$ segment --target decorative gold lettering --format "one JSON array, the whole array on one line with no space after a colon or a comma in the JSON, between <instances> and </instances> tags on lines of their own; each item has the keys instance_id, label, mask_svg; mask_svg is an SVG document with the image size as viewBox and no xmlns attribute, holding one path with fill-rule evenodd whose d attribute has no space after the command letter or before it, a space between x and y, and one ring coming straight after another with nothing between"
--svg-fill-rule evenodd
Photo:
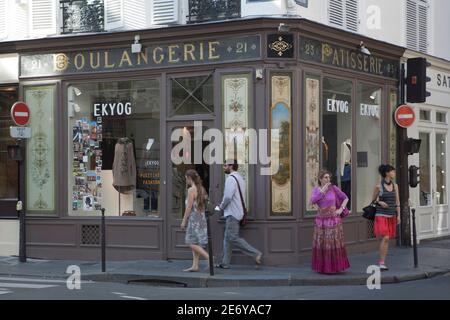
<instances>
[{"instance_id":1,"label":"decorative gold lettering","mask_svg":"<svg viewBox=\"0 0 450 320\"><path fill-rule=\"evenodd\" d=\"M361 54L359 54L357 56L357 60L358 64L357 66L358 70L362 71L363 67L362 62L363 64L362 59L363 58Z\"/></svg>"},{"instance_id":2,"label":"decorative gold lettering","mask_svg":"<svg viewBox=\"0 0 450 320\"><path fill-rule=\"evenodd\" d=\"M204 46L203 42L200 42L200 51L199 49L200 55L200 60L203 61L204 59Z\"/></svg>"},{"instance_id":3,"label":"decorative gold lettering","mask_svg":"<svg viewBox=\"0 0 450 320\"><path fill-rule=\"evenodd\" d=\"M348 49L346 52L346 67L349 68L350 68L350 58L349 60L350 56L350 52Z\"/></svg>"},{"instance_id":4,"label":"decorative gold lettering","mask_svg":"<svg viewBox=\"0 0 450 320\"><path fill-rule=\"evenodd\" d=\"M383 75L383 67L382 69L383 63L383 59L378 59L378 73L379 75Z\"/></svg>"},{"instance_id":5,"label":"decorative gold lettering","mask_svg":"<svg viewBox=\"0 0 450 320\"><path fill-rule=\"evenodd\" d=\"M115 63L111 64L109 62L109 52L107 51L104 52L105 64L105 68L106 68L110 69L115 67Z\"/></svg>"},{"instance_id":6,"label":"decorative gold lettering","mask_svg":"<svg viewBox=\"0 0 450 320\"><path fill-rule=\"evenodd\" d=\"M341 66L345 67L344 66L344 53L345 53L344 49L340 49L341 57Z\"/></svg>"},{"instance_id":7,"label":"decorative gold lettering","mask_svg":"<svg viewBox=\"0 0 450 320\"><path fill-rule=\"evenodd\" d=\"M85 56L84 58L83 54L79 53L74 58L74 63L77 70L82 70L84 68L85 64ZM81 57L81 65L79 64L79 60Z\"/></svg>"},{"instance_id":8,"label":"decorative gold lettering","mask_svg":"<svg viewBox=\"0 0 450 320\"><path fill-rule=\"evenodd\" d=\"M193 44L184 44L184 61L188 61L188 53L190 56L192 61L196 61L196 59L194 55L195 47ZM189 46L189 50L188 48Z\"/></svg>"},{"instance_id":9,"label":"decorative gold lettering","mask_svg":"<svg viewBox=\"0 0 450 320\"><path fill-rule=\"evenodd\" d=\"M141 59L142 61L143 59L148 66L148 51L146 47L144 51L145 52L140 52L138 56L138 60L137 64L140 65L141 65Z\"/></svg>"},{"instance_id":10,"label":"decorative gold lettering","mask_svg":"<svg viewBox=\"0 0 450 320\"><path fill-rule=\"evenodd\" d=\"M374 73L376 72L375 65L375 58L371 57L370 58L370 73Z\"/></svg>"},{"instance_id":11,"label":"decorative gold lettering","mask_svg":"<svg viewBox=\"0 0 450 320\"><path fill-rule=\"evenodd\" d=\"M122 67L123 63L126 61L130 67L133 66L132 62L128 53L127 50L124 50L122 56L119 66L120 67Z\"/></svg>"},{"instance_id":12,"label":"decorative gold lettering","mask_svg":"<svg viewBox=\"0 0 450 320\"><path fill-rule=\"evenodd\" d=\"M338 66L339 66L339 57L338 52L336 49L334 52L332 64Z\"/></svg>"},{"instance_id":13,"label":"decorative gold lettering","mask_svg":"<svg viewBox=\"0 0 450 320\"><path fill-rule=\"evenodd\" d=\"M96 52L96 58L97 60L95 64L94 61L94 52L90 52L90 66L92 69L96 69L100 67L100 52Z\"/></svg>"},{"instance_id":14,"label":"decorative gold lettering","mask_svg":"<svg viewBox=\"0 0 450 320\"><path fill-rule=\"evenodd\" d=\"M153 61L157 64L159 64L164 60L165 56L161 47L157 47L153 49ZM157 50L160 53L158 54L157 55Z\"/></svg>"},{"instance_id":15,"label":"decorative gold lettering","mask_svg":"<svg viewBox=\"0 0 450 320\"><path fill-rule=\"evenodd\" d=\"M352 52L351 55L351 67L352 69L356 69L356 53Z\"/></svg>"},{"instance_id":16,"label":"decorative gold lettering","mask_svg":"<svg viewBox=\"0 0 450 320\"><path fill-rule=\"evenodd\" d=\"M168 46L169 56L169 63L174 63L179 62L179 58L173 59L173 57L176 53L173 49L179 48L179 45L170 45Z\"/></svg>"},{"instance_id":17,"label":"decorative gold lettering","mask_svg":"<svg viewBox=\"0 0 450 320\"><path fill-rule=\"evenodd\" d=\"M220 43L219 41L215 41L213 42L209 42L209 60L219 59L220 57L220 55L214 55L216 50L215 45L220 45Z\"/></svg>"},{"instance_id":18,"label":"decorative gold lettering","mask_svg":"<svg viewBox=\"0 0 450 320\"><path fill-rule=\"evenodd\" d=\"M364 58L364 72L369 72L368 61L369 57L365 55Z\"/></svg>"}]
</instances>

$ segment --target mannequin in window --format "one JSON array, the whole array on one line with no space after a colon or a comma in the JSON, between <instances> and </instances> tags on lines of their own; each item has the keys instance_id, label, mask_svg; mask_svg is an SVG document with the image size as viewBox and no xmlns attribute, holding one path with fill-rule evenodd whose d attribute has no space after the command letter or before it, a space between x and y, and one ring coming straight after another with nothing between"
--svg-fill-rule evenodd
<instances>
[{"instance_id":1,"label":"mannequin in window","mask_svg":"<svg viewBox=\"0 0 450 320\"><path fill-rule=\"evenodd\" d=\"M136 166L133 141L127 137L118 139L118 140L115 146L115 152L113 164L113 185L119 193L129 193L133 191L136 187Z\"/></svg>"},{"instance_id":2,"label":"mannequin in window","mask_svg":"<svg viewBox=\"0 0 450 320\"><path fill-rule=\"evenodd\" d=\"M347 207L350 211L351 207L351 139L347 139L342 143L341 148L341 163L340 161L341 187L342 191L346 194L349 199Z\"/></svg>"}]
</instances>

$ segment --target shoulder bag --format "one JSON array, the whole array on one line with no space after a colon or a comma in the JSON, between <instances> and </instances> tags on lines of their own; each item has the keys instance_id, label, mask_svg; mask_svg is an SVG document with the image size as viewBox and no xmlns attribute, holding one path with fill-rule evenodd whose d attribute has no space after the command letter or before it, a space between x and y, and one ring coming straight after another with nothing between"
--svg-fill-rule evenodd
<instances>
[{"instance_id":1,"label":"shoulder bag","mask_svg":"<svg viewBox=\"0 0 450 320\"><path fill-rule=\"evenodd\" d=\"M241 227L244 227L247 223L247 210L245 204L243 200L242 191L241 193L240 185L237 179L237 178L232 175L229 175L234 178L237 184L240 196L241 201L243 208L243 217L240 221L239 223Z\"/></svg>"}]
</instances>

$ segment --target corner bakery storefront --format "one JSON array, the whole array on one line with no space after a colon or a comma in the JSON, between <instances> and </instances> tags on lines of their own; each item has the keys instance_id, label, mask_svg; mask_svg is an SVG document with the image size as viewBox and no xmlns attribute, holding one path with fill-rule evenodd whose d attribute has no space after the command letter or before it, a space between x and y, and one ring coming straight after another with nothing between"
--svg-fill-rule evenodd
<instances>
[{"instance_id":1,"label":"corner bakery storefront","mask_svg":"<svg viewBox=\"0 0 450 320\"><path fill-rule=\"evenodd\" d=\"M199 147L207 154L209 140L195 144L207 129L217 128L224 132L224 157L233 156L233 146L248 159L250 146L245 132L249 129L279 129L279 136L266 138L270 150L279 147L279 167L275 176L260 175L265 164L242 164L239 169L249 185L246 195L251 221L243 232L246 238L263 252L266 264L287 264L309 259L315 211L307 202L320 168L327 168L333 173L335 182L350 196L353 215L345 222L345 234L350 252L370 250L376 247L370 226L357 214L370 198L373 185L378 181L377 166L392 157L389 151L395 140L390 124L391 114L397 103L398 62L403 53L403 49L301 19L277 19L259 18L204 25L181 26L164 29L36 40L15 43L20 54L20 95L31 108L31 124L33 135L26 147L26 173L27 247L29 256L43 258L99 259L100 207L105 207L107 218L107 260L153 259L183 259L191 257L190 250L184 246L184 232L179 228L184 210L185 189L184 172L192 167L200 173L214 203L221 201L224 177L221 164L193 164L193 152L184 153L185 163L177 164L171 161L172 148L185 136L192 135L192 150ZM223 222L217 215L211 220L215 255L221 254ZM142 53L132 53L129 45L137 32L144 47ZM356 47L362 39L372 52L371 56L362 54ZM290 24L290 33L277 33L280 22ZM236 262L250 262L238 253L233 256ZM202 121L200 130L194 130L194 121Z\"/></svg>"}]
</instances>

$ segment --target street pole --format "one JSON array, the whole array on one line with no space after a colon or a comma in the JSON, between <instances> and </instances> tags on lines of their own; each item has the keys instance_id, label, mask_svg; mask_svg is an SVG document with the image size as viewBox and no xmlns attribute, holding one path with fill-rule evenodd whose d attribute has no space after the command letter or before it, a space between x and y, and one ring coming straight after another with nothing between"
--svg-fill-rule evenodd
<instances>
[{"instance_id":1,"label":"street pole","mask_svg":"<svg viewBox=\"0 0 450 320\"><path fill-rule=\"evenodd\" d=\"M399 233L400 241L399 245L411 246L411 232L410 219L409 196L408 169L408 156L405 143L407 139L407 129L397 126L397 144L398 156L399 178L399 191L401 210L401 223ZM400 103L401 105L405 104L406 97L405 96L405 82L406 76L404 63L401 64L400 87Z\"/></svg>"},{"instance_id":2,"label":"street pole","mask_svg":"<svg viewBox=\"0 0 450 320\"><path fill-rule=\"evenodd\" d=\"M102 271L103 273L106 272L106 235L105 216L105 208L101 208L102 217L101 218L101 259Z\"/></svg>"},{"instance_id":3,"label":"street pole","mask_svg":"<svg viewBox=\"0 0 450 320\"><path fill-rule=\"evenodd\" d=\"M19 262L23 263L27 262L26 251L26 216L23 210L23 204L21 200L21 177L20 172L21 160L19 156L16 161L17 163L18 188L18 201L16 207L17 212L19 219ZM22 153L20 149L21 145L21 141L19 138L18 143L18 153L21 157Z\"/></svg>"},{"instance_id":4,"label":"street pole","mask_svg":"<svg viewBox=\"0 0 450 320\"><path fill-rule=\"evenodd\" d=\"M418 262L417 243L417 237L415 215L415 208L412 208L412 214L413 240L413 245L414 263L414 267L417 268L418 266Z\"/></svg>"}]
</instances>

